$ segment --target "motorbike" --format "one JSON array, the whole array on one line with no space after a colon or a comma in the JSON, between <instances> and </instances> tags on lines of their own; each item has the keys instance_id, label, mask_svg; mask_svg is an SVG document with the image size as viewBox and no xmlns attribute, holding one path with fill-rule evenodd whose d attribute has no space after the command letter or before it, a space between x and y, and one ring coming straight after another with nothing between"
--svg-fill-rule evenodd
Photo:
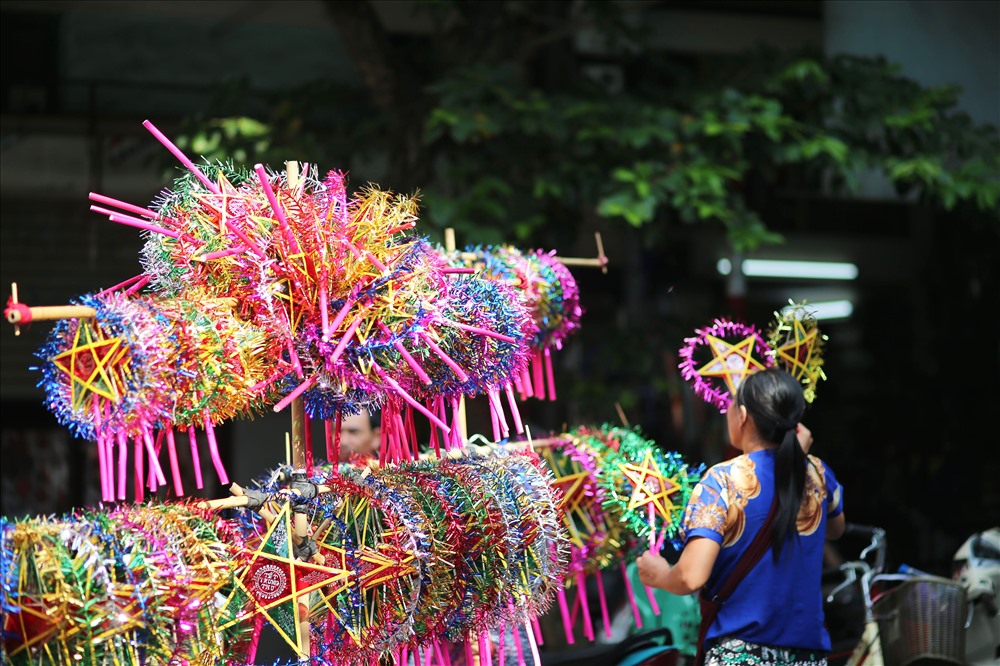
<instances>
[{"instance_id":1,"label":"motorbike","mask_svg":"<svg viewBox=\"0 0 1000 666\"><path fill-rule=\"evenodd\" d=\"M1000 665L1000 616L997 611L1000 600L1000 526L971 536L962 544L953 557L953 578L965 588L969 609L968 619L966 623L966 663L975 666Z\"/></svg>"}]
</instances>

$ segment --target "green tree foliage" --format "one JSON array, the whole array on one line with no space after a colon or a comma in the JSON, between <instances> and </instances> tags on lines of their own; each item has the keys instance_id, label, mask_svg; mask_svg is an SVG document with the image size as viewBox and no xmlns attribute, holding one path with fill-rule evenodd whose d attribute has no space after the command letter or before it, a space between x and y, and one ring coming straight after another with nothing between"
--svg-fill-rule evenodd
<instances>
[{"instance_id":1,"label":"green tree foliage","mask_svg":"<svg viewBox=\"0 0 1000 666\"><path fill-rule=\"evenodd\" d=\"M329 12L361 74L364 90L334 90L325 83L270 99L256 117L198 117L188 124L182 144L209 158L275 162L293 152L301 159L358 159L359 150L384 157L384 185L401 190L422 190L427 221L436 228L455 227L468 242L531 241L553 226L574 229L582 217L596 215L640 228L672 220L722 224L734 249L744 252L782 239L764 223L748 191L752 188L803 190L826 194L850 194L864 171L879 170L897 189L949 209L962 206L995 213L1000 195L1000 139L994 126L976 126L957 106L957 88L920 86L883 59L760 50L737 57L706 58L685 66L681 59L645 46L638 22L611 3L438 2L413 4L415 13L433 26L427 38L407 41L388 35L369 3L328 3ZM573 44L582 33L604 45L603 63L622 73L622 90L610 89L592 76ZM322 136L308 127L310 108L328 111Z\"/></svg>"}]
</instances>

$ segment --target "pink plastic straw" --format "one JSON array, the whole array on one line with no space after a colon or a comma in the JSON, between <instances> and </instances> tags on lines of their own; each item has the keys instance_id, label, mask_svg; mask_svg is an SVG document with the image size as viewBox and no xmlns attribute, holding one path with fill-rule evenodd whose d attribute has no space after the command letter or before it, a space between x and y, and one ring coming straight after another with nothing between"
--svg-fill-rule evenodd
<instances>
[{"instance_id":1,"label":"pink plastic straw","mask_svg":"<svg viewBox=\"0 0 1000 666\"><path fill-rule=\"evenodd\" d=\"M570 616L567 602L565 594L565 588L560 588L557 593L557 597L561 615L563 620L564 628L567 644L572 645L575 643L575 639L573 635Z\"/></svg>"},{"instance_id":2,"label":"pink plastic straw","mask_svg":"<svg viewBox=\"0 0 1000 666\"><path fill-rule=\"evenodd\" d=\"M278 201L271 186L265 169L263 165L259 163L254 166L254 169L262 186L262 188L283 233L287 236L291 231L284 211L280 206Z\"/></svg>"},{"instance_id":3,"label":"pink plastic straw","mask_svg":"<svg viewBox=\"0 0 1000 666\"><path fill-rule=\"evenodd\" d=\"M296 352L291 339L286 340L286 348L289 354L291 364L296 373L299 378L303 378L304 376L300 360Z\"/></svg>"},{"instance_id":4,"label":"pink plastic straw","mask_svg":"<svg viewBox=\"0 0 1000 666\"><path fill-rule=\"evenodd\" d=\"M226 227L240 239L247 248L251 250L262 259L266 259L266 255L262 249L241 229L236 224L233 220L226 218L225 223Z\"/></svg>"},{"instance_id":5,"label":"pink plastic straw","mask_svg":"<svg viewBox=\"0 0 1000 666\"><path fill-rule=\"evenodd\" d=\"M469 268L443 268L440 272L444 274L473 274L476 272L475 269Z\"/></svg>"},{"instance_id":6,"label":"pink plastic straw","mask_svg":"<svg viewBox=\"0 0 1000 666\"><path fill-rule=\"evenodd\" d=\"M251 393L256 393L269 385L289 372L289 369L280 369L266 379L254 385L249 389Z\"/></svg>"},{"instance_id":7,"label":"pink plastic straw","mask_svg":"<svg viewBox=\"0 0 1000 666\"><path fill-rule=\"evenodd\" d=\"M280 412L291 403L294 399L298 397L312 386L317 380L316 376L312 376L300 384L287 395L274 405L273 410L275 412Z\"/></svg>"},{"instance_id":8,"label":"pink plastic straw","mask_svg":"<svg viewBox=\"0 0 1000 666\"><path fill-rule=\"evenodd\" d=\"M496 659L497 666L505 666L505 640L506 626L502 624L497 629L498 634L497 649L497 661Z\"/></svg>"},{"instance_id":9,"label":"pink plastic straw","mask_svg":"<svg viewBox=\"0 0 1000 666\"><path fill-rule=\"evenodd\" d=\"M197 489L203 489L203 479L200 464L200 456L197 443L197 435L194 426L189 426L187 430L189 441L196 484Z\"/></svg>"},{"instance_id":10,"label":"pink plastic straw","mask_svg":"<svg viewBox=\"0 0 1000 666\"><path fill-rule=\"evenodd\" d=\"M329 321L328 300L326 275L324 275L319 284L319 302L321 318L321 326L322 338L324 341L329 339Z\"/></svg>"},{"instance_id":11,"label":"pink plastic straw","mask_svg":"<svg viewBox=\"0 0 1000 666\"><path fill-rule=\"evenodd\" d=\"M655 552L656 533L655 522L655 510L653 504L649 503L647 507L650 531L649 538L650 551ZM655 593L649 586L645 586L652 610L655 616L659 616L660 610L655 599Z\"/></svg>"},{"instance_id":12,"label":"pink plastic straw","mask_svg":"<svg viewBox=\"0 0 1000 666\"><path fill-rule=\"evenodd\" d=\"M104 437L105 456L106 456L108 472L108 487L109 501L113 502L115 499L115 473L114 456L113 439L110 433Z\"/></svg>"},{"instance_id":13,"label":"pink plastic straw","mask_svg":"<svg viewBox=\"0 0 1000 666\"><path fill-rule=\"evenodd\" d=\"M109 492L110 478L107 457L107 453L105 447L105 439L104 435L98 435L97 442L100 471L101 481L101 485L102 501L113 501L113 494Z\"/></svg>"},{"instance_id":14,"label":"pink plastic straw","mask_svg":"<svg viewBox=\"0 0 1000 666\"><path fill-rule=\"evenodd\" d=\"M482 328L464 324L448 319L443 319L444 322L463 330L485 336L516 344L517 341L511 337L497 332Z\"/></svg>"},{"instance_id":15,"label":"pink plastic straw","mask_svg":"<svg viewBox=\"0 0 1000 666\"><path fill-rule=\"evenodd\" d=\"M532 370L533 372L532 383L536 398L543 400L545 399L545 389L542 360L540 352L536 351L532 359Z\"/></svg>"},{"instance_id":16,"label":"pink plastic straw","mask_svg":"<svg viewBox=\"0 0 1000 666\"><path fill-rule=\"evenodd\" d=\"M151 278L147 275L143 275L140 279L127 289L124 293L125 297L130 297L139 291L143 288L150 282Z\"/></svg>"},{"instance_id":17,"label":"pink plastic straw","mask_svg":"<svg viewBox=\"0 0 1000 666\"><path fill-rule=\"evenodd\" d=\"M152 465L147 466L146 478L147 487L150 492L155 492L159 486ZM158 457L162 448L163 434L163 430L159 434L154 441L153 452L151 457L155 457L158 464ZM150 428L150 437L152 437L152 431Z\"/></svg>"},{"instance_id":18,"label":"pink plastic straw","mask_svg":"<svg viewBox=\"0 0 1000 666\"><path fill-rule=\"evenodd\" d=\"M445 364L452 370L461 382L467 382L469 378L466 372L452 359L427 335L421 334L421 337L436 355L440 357Z\"/></svg>"},{"instance_id":19,"label":"pink plastic straw","mask_svg":"<svg viewBox=\"0 0 1000 666\"><path fill-rule=\"evenodd\" d=\"M528 397L534 397L534 389L531 375L528 367L526 365L521 374L521 382L524 391Z\"/></svg>"},{"instance_id":20,"label":"pink plastic straw","mask_svg":"<svg viewBox=\"0 0 1000 666\"><path fill-rule=\"evenodd\" d=\"M494 442L499 442L501 439L501 435L499 423L495 405L490 396L489 403L489 411L491 422Z\"/></svg>"},{"instance_id":21,"label":"pink plastic straw","mask_svg":"<svg viewBox=\"0 0 1000 666\"><path fill-rule=\"evenodd\" d=\"M154 448L151 432L148 428L143 430L143 440L147 451L149 455L149 467L155 480L155 486L150 490L155 490L155 487L166 485L166 480L158 460L157 452Z\"/></svg>"},{"instance_id":22,"label":"pink plastic straw","mask_svg":"<svg viewBox=\"0 0 1000 666\"><path fill-rule=\"evenodd\" d=\"M605 630L605 634L608 639L612 638L611 626L609 617L609 613L603 583L603 579L601 571L597 571L595 575L599 597L599 601L601 609L602 620Z\"/></svg>"},{"instance_id":23,"label":"pink plastic straw","mask_svg":"<svg viewBox=\"0 0 1000 666\"><path fill-rule=\"evenodd\" d=\"M577 596L580 602L582 610L584 625L584 633L586 638L591 641L595 641L595 637L592 620L590 613L587 595L586 582L584 574L580 571L577 575L577 582L578 592Z\"/></svg>"},{"instance_id":24,"label":"pink plastic straw","mask_svg":"<svg viewBox=\"0 0 1000 666\"><path fill-rule=\"evenodd\" d=\"M629 601L633 613L635 624L637 629L641 629L643 625L642 624L635 597L632 585L627 572L626 566L623 560L620 565L626 591L626 595Z\"/></svg>"},{"instance_id":25,"label":"pink plastic straw","mask_svg":"<svg viewBox=\"0 0 1000 666\"><path fill-rule=\"evenodd\" d=\"M523 651L522 642L520 636L520 626L516 623L512 625L512 634L514 641L518 662L518 666L525 666L525 661Z\"/></svg>"},{"instance_id":26,"label":"pink plastic straw","mask_svg":"<svg viewBox=\"0 0 1000 666\"><path fill-rule=\"evenodd\" d=\"M535 635L536 641L539 646L544 645L543 637L540 625L537 616L533 616L531 620Z\"/></svg>"},{"instance_id":27,"label":"pink plastic straw","mask_svg":"<svg viewBox=\"0 0 1000 666\"><path fill-rule=\"evenodd\" d=\"M224 467L220 456L214 431L214 427L210 418L207 408L204 413L204 426L209 446L209 450L211 458L221 484L225 486L229 484L228 476Z\"/></svg>"},{"instance_id":28,"label":"pink plastic straw","mask_svg":"<svg viewBox=\"0 0 1000 666\"><path fill-rule=\"evenodd\" d=\"M655 594L652 588L644 586L646 590L648 599L650 603L652 611L654 615L659 616L660 614L660 610L657 603L655 599Z\"/></svg>"},{"instance_id":29,"label":"pink plastic straw","mask_svg":"<svg viewBox=\"0 0 1000 666\"><path fill-rule=\"evenodd\" d=\"M514 422L515 426L515 430L517 434L522 434L524 431L522 420L515 400L514 391L512 386L509 382L505 387L505 391Z\"/></svg>"},{"instance_id":30,"label":"pink plastic straw","mask_svg":"<svg viewBox=\"0 0 1000 666\"><path fill-rule=\"evenodd\" d=\"M201 255L197 259L204 261L210 261L226 257L245 253L247 251L247 247L243 245L239 245L234 247L227 249Z\"/></svg>"},{"instance_id":31,"label":"pink plastic straw","mask_svg":"<svg viewBox=\"0 0 1000 666\"><path fill-rule=\"evenodd\" d=\"M651 551L655 551L656 534L655 519L655 510L653 505L651 502L647 504L647 508L649 527L649 548Z\"/></svg>"},{"instance_id":32,"label":"pink plastic straw","mask_svg":"<svg viewBox=\"0 0 1000 666\"><path fill-rule=\"evenodd\" d=\"M96 296L99 297L112 293L133 283L143 278L145 275L140 274L97 293Z\"/></svg>"},{"instance_id":33,"label":"pink plastic straw","mask_svg":"<svg viewBox=\"0 0 1000 666\"><path fill-rule=\"evenodd\" d=\"M485 631L479 633L479 663L484 666L486 666L492 663L492 656L490 642Z\"/></svg>"},{"instance_id":34,"label":"pink plastic straw","mask_svg":"<svg viewBox=\"0 0 1000 666\"><path fill-rule=\"evenodd\" d=\"M144 488L142 480L144 464L143 463L143 445L138 439L134 439L134 466L135 478L134 482L135 498L136 502L141 503L144 499Z\"/></svg>"},{"instance_id":35,"label":"pink plastic straw","mask_svg":"<svg viewBox=\"0 0 1000 666\"><path fill-rule=\"evenodd\" d=\"M98 203L114 206L128 212L152 219L176 222L153 211L110 197L96 193L90 192L88 198Z\"/></svg>"},{"instance_id":36,"label":"pink plastic straw","mask_svg":"<svg viewBox=\"0 0 1000 666\"><path fill-rule=\"evenodd\" d=\"M98 206L91 206L90 210L100 214L107 215L110 221L144 230L153 232L177 239L180 238L180 233L161 227L152 224L147 221L103 208Z\"/></svg>"},{"instance_id":37,"label":"pink plastic straw","mask_svg":"<svg viewBox=\"0 0 1000 666\"><path fill-rule=\"evenodd\" d=\"M362 322L361 316L359 316L353 320L338 343L330 358L330 362L335 363L342 354L353 337L356 331Z\"/></svg>"},{"instance_id":38,"label":"pink plastic straw","mask_svg":"<svg viewBox=\"0 0 1000 666\"><path fill-rule=\"evenodd\" d=\"M92 408L95 430L97 433L97 442L101 483L102 501L110 501L114 498L109 496L109 476L108 464L104 442L105 436L101 427L102 423L100 405L96 394L92 403Z\"/></svg>"},{"instance_id":39,"label":"pink plastic straw","mask_svg":"<svg viewBox=\"0 0 1000 666\"><path fill-rule=\"evenodd\" d=\"M328 340L329 333L335 332L339 327L349 311L355 302L355 298L349 297L345 302L333 320L329 325L325 340Z\"/></svg>"},{"instance_id":40,"label":"pink plastic straw","mask_svg":"<svg viewBox=\"0 0 1000 666\"><path fill-rule=\"evenodd\" d=\"M172 426L166 430L166 437L169 459L172 475L175 493L177 497L184 496L184 491L179 466L175 442L174 432Z\"/></svg>"},{"instance_id":41,"label":"pink plastic straw","mask_svg":"<svg viewBox=\"0 0 1000 666\"><path fill-rule=\"evenodd\" d=\"M430 385L432 381L428 374L404 346L401 341L397 340L393 343L394 348L400 353L404 360L417 376L420 381L426 385Z\"/></svg>"},{"instance_id":42,"label":"pink plastic straw","mask_svg":"<svg viewBox=\"0 0 1000 666\"><path fill-rule=\"evenodd\" d=\"M548 390L549 394L549 399L553 401L557 399L554 379L554 375L551 355L549 347L544 350L544 356Z\"/></svg>"},{"instance_id":43,"label":"pink plastic straw","mask_svg":"<svg viewBox=\"0 0 1000 666\"><path fill-rule=\"evenodd\" d=\"M528 619L526 614L524 624L529 641L535 666L540 666L541 661L537 645L534 634L530 625L530 621Z\"/></svg>"},{"instance_id":44,"label":"pink plastic straw","mask_svg":"<svg viewBox=\"0 0 1000 666\"><path fill-rule=\"evenodd\" d=\"M487 393L488 399L493 409L495 409L502 436L504 438L509 437L509 427L506 420L506 416L502 408L502 404L499 396L499 392L495 390L489 390Z\"/></svg>"},{"instance_id":45,"label":"pink plastic straw","mask_svg":"<svg viewBox=\"0 0 1000 666\"><path fill-rule=\"evenodd\" d=\"M475 663L473 657L473 653L471 645L471 639L467 638L465 641L465 648L466 664L471 666Z\"/></svg>"},{"instance_id":46,"label":"pink plastic straw","mask_svg":"<svg viewBox=\"0 0 1000 666\"><path fill-rule=\"evenodd\" d=\"M174 144L147 119L142 124L165 147L214 194L221 194L218 186L208 179L178 147Z\"/></svg>"},{"instance_id":47,"label":"pink plastic straw","mask_svg":"<svg viewBox=\"0 0 1000 666\"><path fill-rule=\"evenodd\" d=\"M377 374L384 379L403 400L416 410L425 416L431 421L445 432L450 432L451 428L430 411L411 396L391 377L387 375L379 365L373 362L373 366L376 370Z\"/></svg>"},{"instance_id":48,"label":"pink plastic straw","mask_svg":"<svg viewBox=\"0 0 1000 666\"><path fill-rule=\"evenodd\" d=\"M119 447L118 460L117 499L122 500L126 500L126 484L128 451L127 440L125 433L120 431L117 435L118 449Z\"/></svg>"}]
</instances>

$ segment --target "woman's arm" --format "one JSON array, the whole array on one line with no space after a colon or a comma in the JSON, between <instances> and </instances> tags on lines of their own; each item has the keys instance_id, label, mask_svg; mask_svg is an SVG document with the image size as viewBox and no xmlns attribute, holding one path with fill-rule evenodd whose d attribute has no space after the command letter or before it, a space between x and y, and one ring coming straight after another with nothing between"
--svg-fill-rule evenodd
<instances>
[{"instance_id":1,"label":"woman's arm","mask_svg":"<svg viewBox=\"0 0 1000 666\"><path fill-rule=\"evenodd\" d=\"M638 558L637 563L640 580L647 586L663 589L674 594L683 595L689 594L703 587L708 579L721 548L720 544L706 538L694 538L686 544L676 565L672 567L658 554L648 551Z\"/></svg>"},{"instance_id":2,"label":"woman's arm","mask_svg":"<svg viewBox=\"0 0 1000 666\"><path fill-rule=\"evenodd\" d=\"M846 523L845 515L842 511L837 517L827 519L826 538L828 540L835 540L840 538L844 534Z\"/></svg>"}]
</instances>

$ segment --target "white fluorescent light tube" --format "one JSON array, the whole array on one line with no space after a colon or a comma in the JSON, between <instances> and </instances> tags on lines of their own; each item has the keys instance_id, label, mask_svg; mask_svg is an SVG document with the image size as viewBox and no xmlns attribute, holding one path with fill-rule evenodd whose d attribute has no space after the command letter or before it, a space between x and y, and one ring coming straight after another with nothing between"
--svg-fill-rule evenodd
<instances>
[{"instance_id":1,"label":"white fluorescent light tube","mask_svg":"<svg viewBox=\"0 0 1000 666\"><path fill-rule=\"evenodd\" d=\"M837 301L817 302L814 303L808 302L804 304L803 309L806 313L810 314L817 320L823 320L842 319L850 317L853 312L853 305L851 301L847 300L835 300ZM794 306L787 306L781 310L783 314L787 313Z\"/></svg>"},{"instance_id":2,"label":"white fluorescent light tube","mask_svg":"<svg viewBox=\"0 0 1000 666\"><path fill-rule=\"evenodd\" d=\"M745 259L742 265L744 275L751 277L776 277L845 280L857 279L858 271L856 264L841 262L822 262L752 259ZM722 275L727 275L731 272L732 266L729 259L723 258L718 261L717 268Z\"/></svg>"}]
</instances>

